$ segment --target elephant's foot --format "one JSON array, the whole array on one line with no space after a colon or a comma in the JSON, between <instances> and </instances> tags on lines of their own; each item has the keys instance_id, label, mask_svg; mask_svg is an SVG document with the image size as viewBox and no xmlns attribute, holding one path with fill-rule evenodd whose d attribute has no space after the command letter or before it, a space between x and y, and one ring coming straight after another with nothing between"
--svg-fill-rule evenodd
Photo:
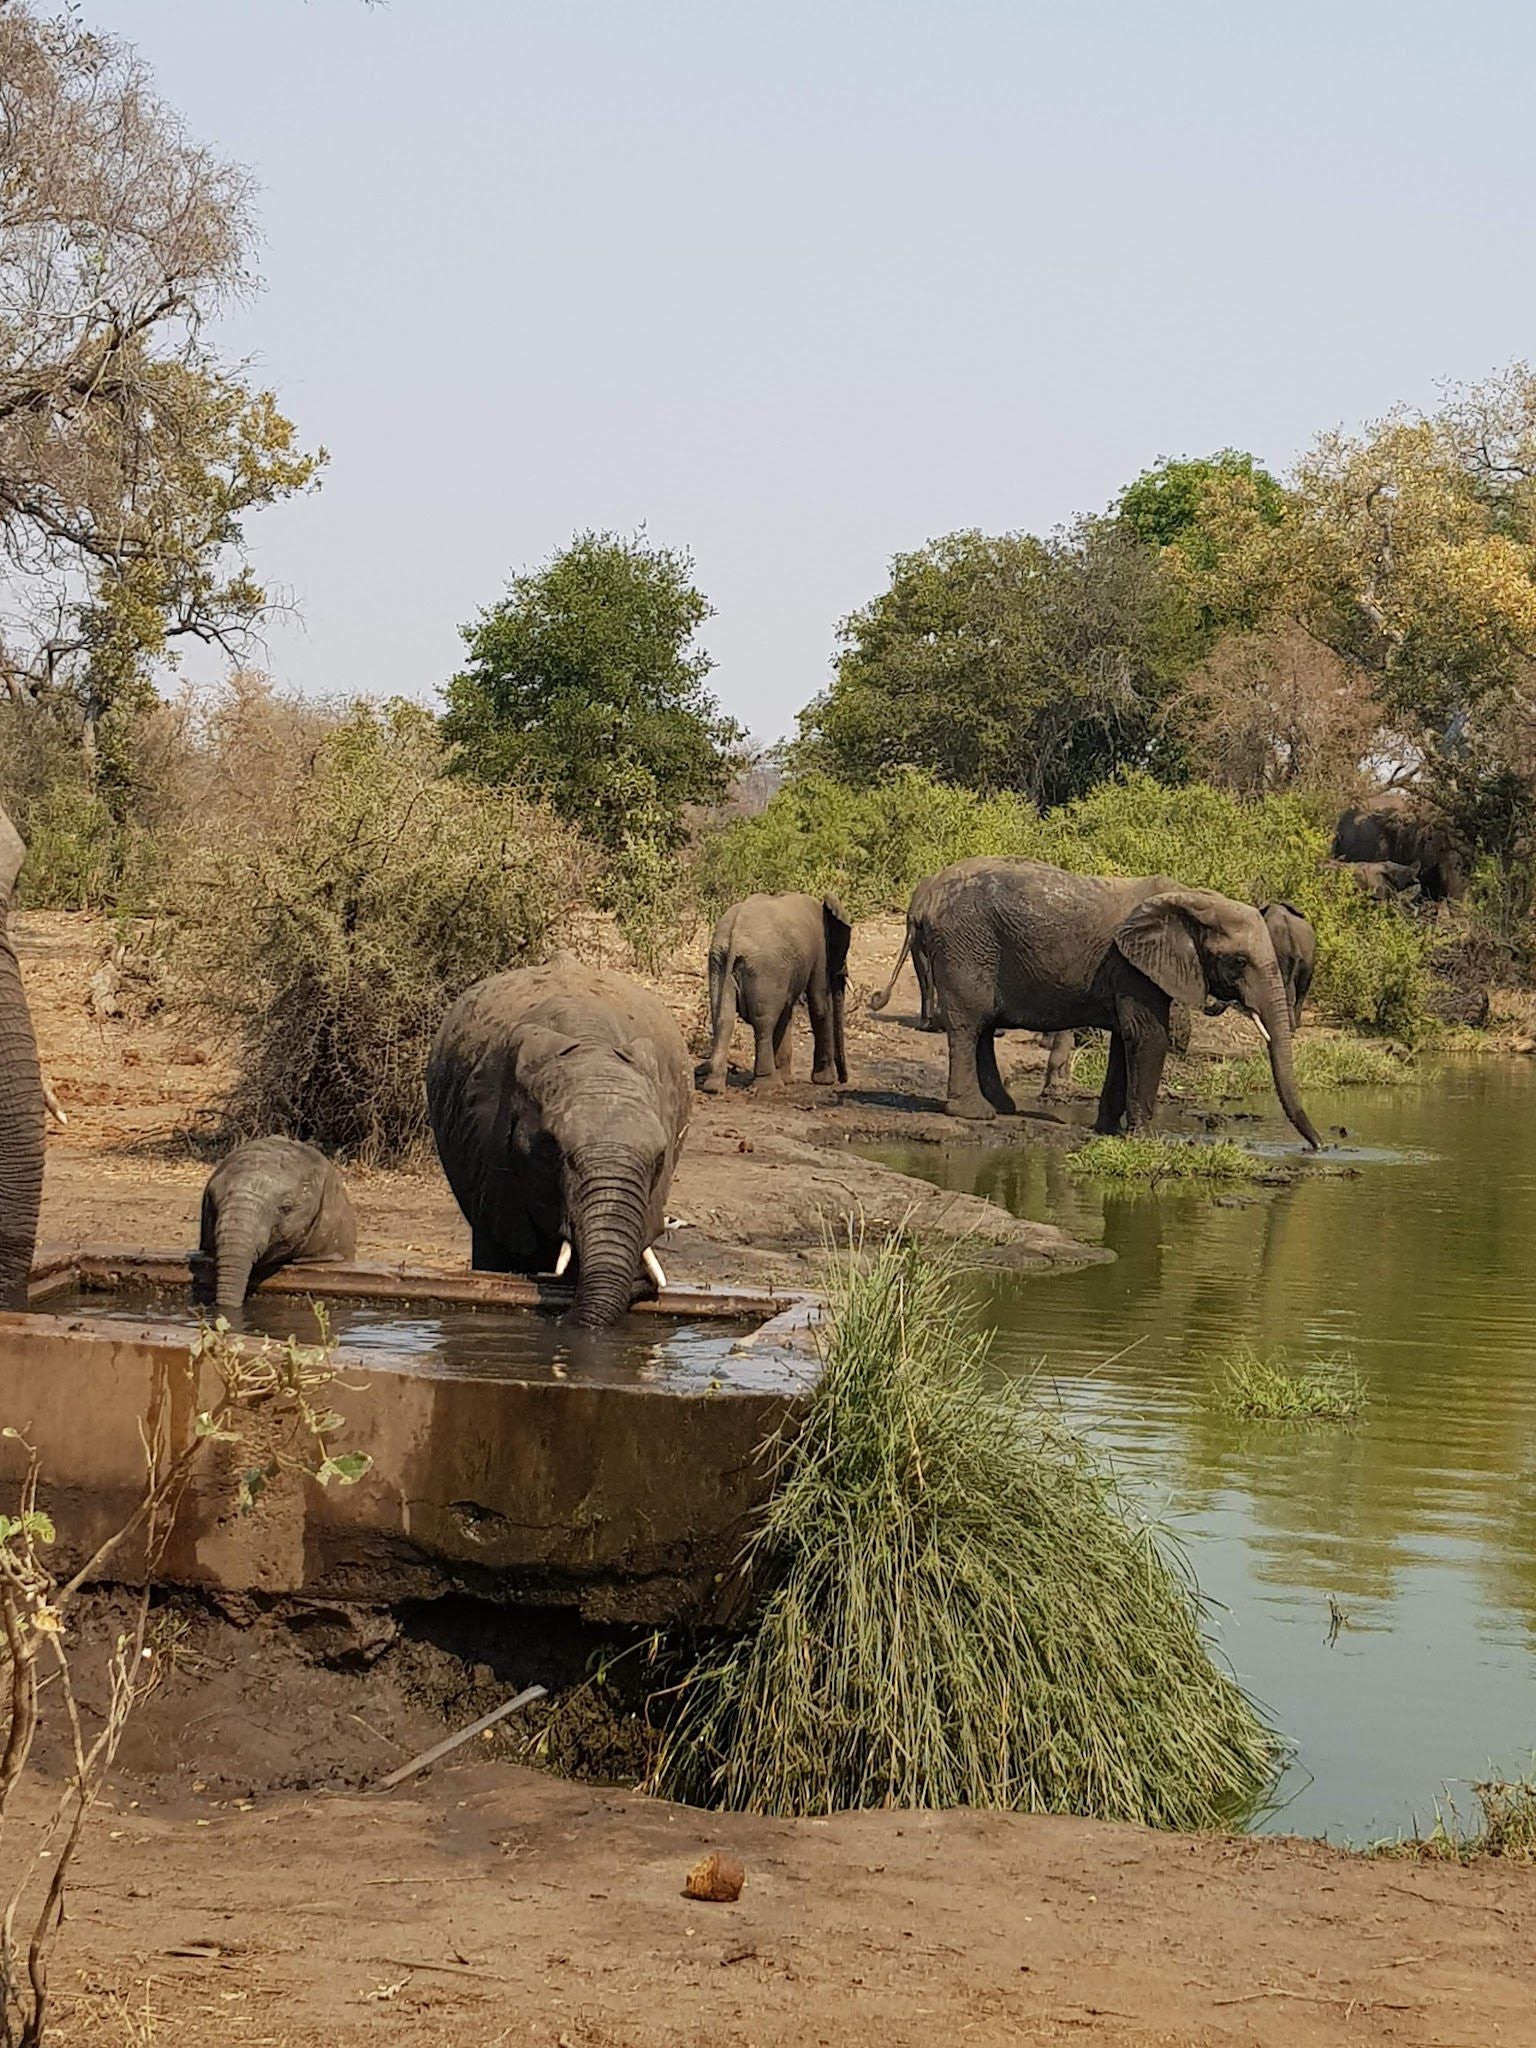
<instances>
[{"instance_id":1,"label":"elephant's foot","mask_svg":"<svg viewBox=\"0 0 1536 2048\"><path fill-rule=\"evenodd\" d=\"M765 1073L755 1073L751 1084L755 1092L777 1093L783 1086L783 1079L776 1068Z\"/></svg>"},{"instance_id":2,"label":"elephant's foot","mask_svg":"<svg viewBox=\"0 0 1536 2048\"><path fill-rule=\"evenodd\" d=\"M825 1069L814 1069L811 1077L813 1084L820 1086L829 1086L836 1085L839 1077L834 1067L829 1067Z\"/></svg>"},{"instance_id":3,"label":"elephant's foot","mask_svg":"<svg viewBox=\"0 0 1536 2048\"><path fill-rule=\"evenodd\" d=\"M699 1092L711 1095L725 1094L727 1087L726 1076L710 1070L697 1082Z\"/></svg>"},{"instance_id":4,"label":"elephant's foot","mask_svg":"<svg viewBox=\"0 0 1536 2048\"><path fill-rule=\"evenodd\" d=\"M941 1033L946 1028L938 1018L930 1016L919 1020L918 1029L926 1033Z\"/></svg>"},{"instance_id":5,"label":"elephant's foot","mask_svg":"<svg viewBox=\"0 0 1536 2048\"><path fill-rule=\"evenodd\" d=\"M983 1121L994 1120L998 1114L998 1110L979 1093L971 1096L950 1097L945 1101L945 1114L964 1120Z\"/></svg>"}]
</instances>

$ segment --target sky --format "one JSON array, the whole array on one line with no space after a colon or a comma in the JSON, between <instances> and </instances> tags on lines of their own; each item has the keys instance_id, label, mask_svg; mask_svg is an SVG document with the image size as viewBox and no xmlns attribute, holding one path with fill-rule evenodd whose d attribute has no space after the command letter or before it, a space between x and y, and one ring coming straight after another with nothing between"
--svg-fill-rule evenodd
<instances>
[{"instance_id":1,"label":"sky","mask_svg":"<svg viewBox=\"0 0 1536 2048\"><path fill-rule=\"evenodd\" d=\"M827 681L838 621L881 589L893 554L960 527L1045 531L1106 503L1159 457L1241 446L1282 468L1315 438L1535 354L1536 10L1525 0L1068 0L85 0L86 22L135 42L194 134L257 178L263 290L223 319L220 335L331 459L320 492L251 519L255 568L297 611L271 626L261 663L282 682L314 693L431 696L460 659L460 626L582 529L611 529L690 551L716 612L703 633L723 706L768 742Z\"/></svg>"}]
</instances>

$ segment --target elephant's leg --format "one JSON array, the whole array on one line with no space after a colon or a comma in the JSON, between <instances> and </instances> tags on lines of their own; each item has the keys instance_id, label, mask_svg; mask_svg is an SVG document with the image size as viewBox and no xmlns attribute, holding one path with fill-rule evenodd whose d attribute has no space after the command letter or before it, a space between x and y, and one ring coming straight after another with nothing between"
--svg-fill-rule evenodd
<instances>
[{"instance_id":1,"label":"elephant's leg","mask_svg":"<svg viewBox=\"0 0 1536 2048\"><path fill-rule=\"evenodd\" d=\"M1125 1044L1117 1028L1111 1031L1106 1072L1094 1128L1099 1135L1119 1134L1126 1112L1127 1090L1127 1065Z\"/></svg>"},{"instance_id":2,"label":"elephant's leg","mask_svg":"<svg viewBox=\"0 0 1536 2048\"><path fill-rule=\"evenodd\" d=\"M951 1115L968 1120L992 1120L997 1114L996 1106L986 1098L982 1088L979 1072L978 1028L974 1023L948 1021L945 1026L948 1042L948 1090L945 1109Z\"/></svg>"},{"instance_id":3,"label":"elephant's leg","mask_svg":"<svg viewBox=\"0 0 1536 2048\"><path fill-rule=\"evenodd\" d=\"M1054 1101L1064 1096L1070 1084L1072 1064L1075 1052L1075 1034L1069 1030L1050 1035L1048 1061L1040 1098L1043 1101Z\"/></svg>"},{"instance_id":4,"label":"elephant's leg","mask_svg":"<svg viewBox=\"0 0 1536 2048\"><path fill-rule=\"evenodd\" d=\"M758 1000L751 1008L751 1021L755 1039L754 1088L767 1091L776 1090L780 1084L779 1054L787 1038L787 1011L774 1009Z\"/></svg>"},{"instance_id":5,"label":"elephant's leg","mask_svg":"<svg viewBox=\"0 0 1536 2048\"><path fill-rule=\"evenodd\" d=\"M825 979L817 978L812 980L807 992L807 1004L813 1036L814 1056L812 1080L816 1085L834 1085L838 1078L835 1050L834 1020L830 988Z\"/></svg>"},{"instance_id":6,"label":"elephant's leg","mask_svg":"<svg viewBox=\"0 0 1536 2048\"><path fill-rule=\"evenodd\" d=\"M699 1085L702 1092L715 1094L725 1092L728 1082L730 1045L737 1019L737 1006L734 976L728 969L727 963L712 955L709 964L709 984L713 1026L712 1048L707 1070Z\"/></svg>"},{"instance_id":7,"label":"elephant's leg","mask_svg":"<svg viewBox=\"0 0 1536 2048\"><path fill-rule=\"evenodd\" d=\"M1163 1071L1170 1046L1170 1032L1166 1018L1156 1016L1138 1006L1123 1014L1121 1028L1126 1050L1126 1130L1133 1134L1152 1126Z\"/></svg>"},{"instance_id":8,"label":"elephant's leg","mask_svg":"<svg viewBox=\"0 0 1536 2048\"><path fill-rule=\"evenodd\" d=\"M944 1028L939 1012L933 977L925 953L914 945L912 956L914 971L919 986L920 1000L919 1028L928 1032L937 1032Z\"/></svg>"},{"instance_id":9,"label":"elephant's leg","mask_svg":"<svg viewBox=\"0 0 1536 2048\"><path fill-rule=\"evenodd\" d=\"M1017 1113L1015 1103L1002 1081L997 1062L994 1032L990 1026L982 1028L977 1037L976 1060L978 1080L983 1096L1000 1114L1012 1115Z\"/></svg>"},{"instance_id":10,"label":"elephant's leg","mask_svg":"<svg viewBox=\"0 0 1536 2048\"><path fill-rule=\"evenodd\" d=\"M793 1044L791 1028L795 1005L789 1004L784 1008L775 1025L773 1036L775 1067L780 1080L787 1082L792 1079L793 1059Z\"/></svg>"}]
</instances>

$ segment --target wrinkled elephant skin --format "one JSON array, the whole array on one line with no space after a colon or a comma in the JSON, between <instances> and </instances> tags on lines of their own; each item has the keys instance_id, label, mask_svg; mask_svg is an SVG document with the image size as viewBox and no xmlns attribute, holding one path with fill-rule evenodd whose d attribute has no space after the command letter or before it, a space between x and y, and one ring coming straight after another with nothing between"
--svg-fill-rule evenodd
<instances>
[{"instance_id":1,"label":"wrinkled elephant skin","mask_svg":"<svg viewBox=\"0 0 1536 2048\"><path fill-rule=\"evenodd\" d=\"M569 1320L592 1328L612 1325L660 1274L651 1247L664 1230L666 1198L692 1106L692 1075L687 1049L676 1022L658 998L625 978L563 957L548 966L494 975L470 988L445 1014L426 1066L428 1107L440 1160L472 1234L472 1261L477 1270L550 1273L574 1258L576 1290Z\"/></svg>"},{"instance_id":2,"label":"wrinkled elephant skin","mask_svg":"<svg viewBox=\"0 0 1536 2048\"><path fill-rule=\"evenodd\" d=\"M8 930L9 911L26 849L8 816L0 809L0 1308L24 1308L36 1241L43 1180L45 1103L35 1040L18 961Z\"/></svg>"},{"instance_id":3,"label":"wrinkled elephant skin","mask_svg":"<svg viewBox=\"0 0 1536 2048\"><path fill-rule=\"evenodd\" d=\"M356 1219L349 1196L334 1165L314 1147L288 1138L266 1137L239 1145L217 1166L204 1189L199 1246L214 1268L214 1299L222 1310L238 1309L252 1284L292 1261L350 1260L356 1253Z\"/></svg>"}]
</instances>

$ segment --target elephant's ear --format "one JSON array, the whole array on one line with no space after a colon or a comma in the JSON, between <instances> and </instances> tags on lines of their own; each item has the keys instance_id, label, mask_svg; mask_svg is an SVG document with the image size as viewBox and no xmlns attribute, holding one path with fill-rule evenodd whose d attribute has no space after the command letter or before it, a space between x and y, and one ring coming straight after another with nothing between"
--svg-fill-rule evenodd
<instances>
[{"instance_id":1,"label":"elephant's ear","mask_svg":"<svg viewBox=\"0 0 1536 2048\"><path fill-rule=\"evenodd\" d=\"M20 869L25 858L26 849L20 835L3 809L0 809L0 915L8 907Z\"/></svg>"},{"instance_id":2,"label":"elephant's ear","mask_svg":"<svg viewBox=\"0 0 1536 2048\"><path fill-rule=\"evenodd\" d=\"M1125 918L1114 935L1114 945L1130 964L1152 981L1173 1001L1193 1010L1202 1007L1207 990L1196 941L1190 924L1191 908L1181 895L1163 894L1146 899Z\"/></svg>"},{"instance_id":3,"label":"elephant's ear","mask_svg":"<svg viewBox=\"0 0 1536 2048\"><path fill-rule=\"evenodd\" d=\"M517 1065L521 1069L531 1069L546 1062L577 1050L580 1044L578 1039L537 1024L529 1024L519 1030L516 1036Z\"/></svg>"},{"instance_id":4,"label":"elephant's ear","mask_svg":"<svg viewBox=\"0 0 1536 2048\"><path fill-rule=\"evenodd\" d=\"M829 975L834 983L846 980L846 965L851 936L851 923L836 896L829 892L822 898L822 910Z\"/></svg>"}]
</instances>

